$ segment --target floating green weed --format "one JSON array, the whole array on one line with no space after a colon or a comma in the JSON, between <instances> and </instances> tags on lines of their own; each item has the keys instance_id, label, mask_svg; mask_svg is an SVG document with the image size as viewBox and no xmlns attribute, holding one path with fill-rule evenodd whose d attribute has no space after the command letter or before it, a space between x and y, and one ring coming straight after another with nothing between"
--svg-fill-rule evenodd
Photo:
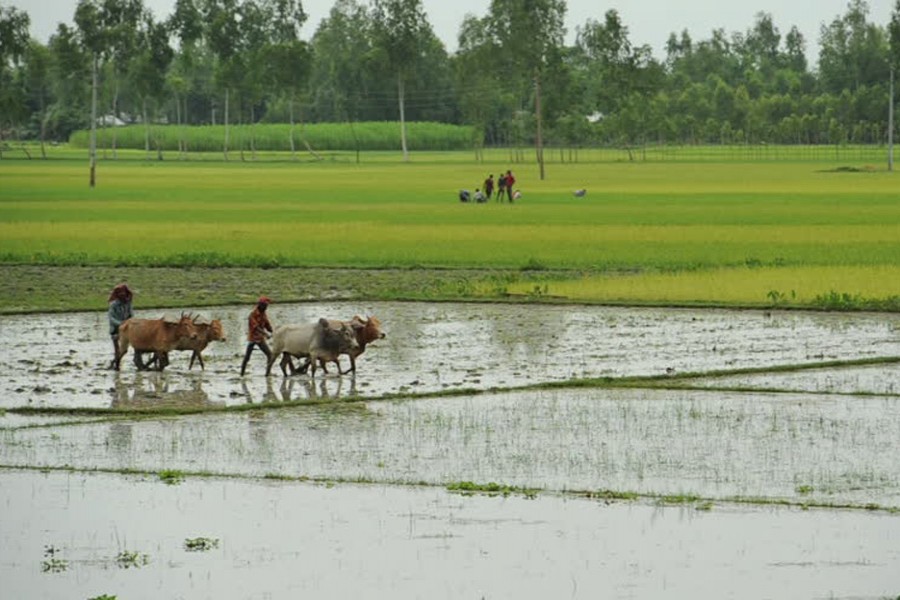
<instances>
[{"instance_id":1,"label":"floating green weed","mask_svg":"<svg viewBox=\"0 0 900 600\"><path fill-rule=\"evenodd\" d=\"M186 551L193 552L205 552L219 547L219 540L215 538L199 537L195 538L189 538L184 541L184 547Z\"/></svg>"},{"instance_id":2,"label":"floating green weed","mask_svg":"<svg viewBox=\"0 0 900 600\"><path fill-rule=\"evenodd\" d=\"M640 498L640 495L634 492L610 490L599 490L597 491L590 491L581 493L584 497L593 499L614 500L634 501Z\"/></svg>"},{"instance_id":3,"label":"floating green weed","mask_svg":"<svg viewBox=\"0 0 900 600\"><path fill-rule=\"evenodd\" d=\"M44 548L44 559L41 564L41 570L45 573L56 573L65 572L69 566L69 562L57 556L61 550L52 545L46 545Z\"/></svg>"},{"instance_id":4,"label":"floating green weed","mask_svg":"<svg viewBox=\"0 0 900 600\"><path fill-rule=\"evenodd\" d=\"M478 494L483 494L492 496L497 495L508 496L512 494L522 494L528 498L532 498L536 497L538 490L513 486L492 482L480 484L469 481L452 482L446 486L448 491L461 493L465 495Z\"/></svg>"},{"instance_id":5,"label":"floating green weed","mask_svg":"<svg viewBox=\"0 0 900 600\"><path fill-rule=\"evenodd\" d=\"M123 569L138 568L148 565L150 561L149 555L127 550L123 550L116 556L115 561L118 567Z\"/></svg>"},{"instance_id":6,"label":"floating green weed","mask_svg":"<svg viewBox=\"0 0 900 600\"><path fill-rule=\"evenodd\" d=\"M163 470L158 473L159 479L168 485L176 485L181 483L185 479L184 473L178 470Z\"/></svg>"}]
</instances>

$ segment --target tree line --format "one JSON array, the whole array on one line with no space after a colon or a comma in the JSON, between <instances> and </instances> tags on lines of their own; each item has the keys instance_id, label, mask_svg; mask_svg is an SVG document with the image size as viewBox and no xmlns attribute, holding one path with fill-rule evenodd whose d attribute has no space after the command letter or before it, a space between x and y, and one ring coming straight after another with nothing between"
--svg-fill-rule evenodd
<instances>
[{"instance_id":1,"label":"tree line","mask_svg":"<svg viewBox=\"0 0 900 600\"><path fill-rule=\"evenodd\" d=\"M712 31L708 38L695 38L688 30L671 33L662 59L654 56L649 45L636 45L616 9L577 27L572 45L564 43L565 0L492 0L485 16L466 16L458 31L458 50L451 55L434 33L420 0L337 0L309 40L300 39L300 31L307 18L300 0L177 0L171 14L157 19L140 0L79 0L71 26L61 22L46 44L30 37L28 12L0 5L0 135L7 138L65 141L73 131L111 120L146 124L149 150L151 123L224 125L223 148L228 156L230 124L330 122L399 121L403 153L407 152L405 122L426 121L469 125L475 133L472 146L567 147L598 145L779 143L784 144L883 143L887 136L891 76L900 45L900 0L886 25L871 22L865 0L849 0L846 12L821 25L817 68L806 63L807 41L795 26L783 33L768 13L759 13L744 32Z\"/></svg>"}]
</instances>

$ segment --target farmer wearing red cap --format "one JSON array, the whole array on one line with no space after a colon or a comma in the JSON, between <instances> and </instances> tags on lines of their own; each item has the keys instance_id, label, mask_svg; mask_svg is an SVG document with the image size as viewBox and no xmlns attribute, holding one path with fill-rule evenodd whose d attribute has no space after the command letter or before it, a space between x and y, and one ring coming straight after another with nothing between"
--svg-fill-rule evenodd
<instances>
[{"instance_id":1,"label":"farmer wearing red cap","mask_svg":"<svg viewBox=\"0 0 900 600\"><path fill-rule=\"evenodd\" d=\"M267 296L261 296L258 300L255 308L251 313L249 317L248 344L244 358L241 367L241 376L244 376L246 367L248 363L254 347L257 346L266 354L267 362L271 359L271 351L267 345L266 341L273 329L266 314L267 307L272 302Z\"/></svg>"},{"instance_id":2,"label":"farmer wearing red cap","mask_svg":"<svg viewBox=\"0 0 900 600\"><path fill-rule=\"evenodd\" d=\"M118 350L119 327L125 321L133 317L133 312L132 303L133 293L125 283L121 283L113 288L108 299L108 309L109 329L114 349L114 358L112 364L114 366Z\"/></svg>"}]
</instances>

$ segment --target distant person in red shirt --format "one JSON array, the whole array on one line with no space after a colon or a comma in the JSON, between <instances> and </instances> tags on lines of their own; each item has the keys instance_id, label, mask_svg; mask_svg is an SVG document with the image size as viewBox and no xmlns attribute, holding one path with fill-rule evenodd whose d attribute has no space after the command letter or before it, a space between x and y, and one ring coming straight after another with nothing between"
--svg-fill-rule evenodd
<instances>
[{"instance_id":1,"label":"distant person in red shirt","mask_svg":"<svg viewBox=\"0 0 900 600\"><path fill-rule=\"evenodd\" d=\"M505 177L506 183L506 189L508 196L508 200L511 204L513 201L513 186L516 180L510 170L508 170Z\"/></svg>"},{"instance_id":2,"label":"distant person in red shirt","mask_svg":"<svg viewBox=\"0 0 900 600\"><path fill-rule=\"evenodd\" d=\"M267 307L272 302L267 296L261 296L258 300L256 307L251 313L248 320L248 343L246 351L241 367L241 376L244 376L246 368L253 350L256 345L266 354L267 362L271 360L272 353L266 342L273 329L266 314Z\"/></svg>"}]
</instances>

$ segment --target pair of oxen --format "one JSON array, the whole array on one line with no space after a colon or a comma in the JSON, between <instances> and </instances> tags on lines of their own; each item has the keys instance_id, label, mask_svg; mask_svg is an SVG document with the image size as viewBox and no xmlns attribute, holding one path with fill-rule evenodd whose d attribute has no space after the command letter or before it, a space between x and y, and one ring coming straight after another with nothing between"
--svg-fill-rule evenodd
<instances>
[{"instance_id":1,"label":"pair of oxen","mask_svg":"<svg viewBox=\"0 0 900 600\"><path fill-rule=\"evenodd\" d=\"M314 377L317 363L327 372L326 363L334 362L341 374L356 372L356 358L363 353L369 343L385 337L378 319L373 316L365 318L355 316L348 321L321 319L315 323L289 324L278 327L272 335L272 353L265 370L268 376L277 357L282 356L281 369L284 374L309 371ZM220 320L206 321L183 312L179 319L129 319L120 326L114 368L119 371L121 361L130 347L134 349L134 362L139 370L155 369L161 371L169 364L169 352L175 350L192 352L189 369L193 367L195 359L204 368L202 352L212 341L225 341L226 337ZM350 356L350 369L341 372L339 360L341 353ZM291 357L307 359L299 369L292 364ZM152 352L153 357L145 362L144 355Z\"/></svg>"}]
</instances>

